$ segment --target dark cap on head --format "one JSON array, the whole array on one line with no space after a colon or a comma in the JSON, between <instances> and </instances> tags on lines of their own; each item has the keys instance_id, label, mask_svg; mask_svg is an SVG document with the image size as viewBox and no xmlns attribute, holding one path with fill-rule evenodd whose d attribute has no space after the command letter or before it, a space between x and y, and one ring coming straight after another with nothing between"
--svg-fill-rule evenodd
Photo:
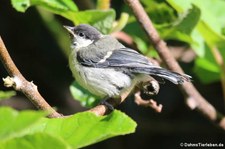
<instances>
[{"instance_id":1,"label":"dark cap on head","mask_svg":"<svg viewBox=\"0 0 225 149\"><path fill-rule=\"evenodd\" d=\"M89 25L85 24L81 24L77 26L75 26L73 30L75 34L79 35L79 34L81 35L82 33L85 37L85 38L96 41L96 40L100 39L100 38L102 34L95 28Z\"/></svg>"}]
</instances>

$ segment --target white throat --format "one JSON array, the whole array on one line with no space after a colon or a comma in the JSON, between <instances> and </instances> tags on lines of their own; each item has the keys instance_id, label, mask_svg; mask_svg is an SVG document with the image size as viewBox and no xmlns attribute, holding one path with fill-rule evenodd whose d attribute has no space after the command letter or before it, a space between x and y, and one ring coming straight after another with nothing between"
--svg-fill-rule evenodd
<instances>
[{"instance_id":1,"label":"white throat","mask_svg":"<svg viewBox=\"0 0 225 149\"><path fill-rule=\"evenodd\" d=\"M74 40L72 41L73 43L71 47L71 48L76 49L83 48L81 47L86 47L93 43L95 41L92 40L83 38L76 35L74 35Z\"/></svg>"}]
</instances>

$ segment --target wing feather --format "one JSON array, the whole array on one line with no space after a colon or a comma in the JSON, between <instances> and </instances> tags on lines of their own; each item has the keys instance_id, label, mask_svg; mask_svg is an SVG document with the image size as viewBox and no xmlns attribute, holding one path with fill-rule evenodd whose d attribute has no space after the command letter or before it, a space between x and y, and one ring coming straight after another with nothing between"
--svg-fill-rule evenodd
<instances>
[{"instance_id":1,"label":"wing feather","mask_svg":"<svg viewBox=\"0 0 225 149\"><path fill-rule=\"evenodd\" d=\"M185 81L183 80L190 81L191 76L187 75L186 74L182 75L178 73L169 71L169 70L156 66L149 62L149 60L144 56L140 54L136 51L128 48L122 48L111 51L105 52L105 54L98 55L92 56L94 55L90 56L93 57L92 59L83 57L81 53L80 55L78 51L77 59L80 64L84 66L90 67L103 68L114 68L124 70L126 70L133 73L134 74L142 73L151 75L161 77L170 81L174 83L175 84L181 84Z\"/></svg>"}]
</instances>

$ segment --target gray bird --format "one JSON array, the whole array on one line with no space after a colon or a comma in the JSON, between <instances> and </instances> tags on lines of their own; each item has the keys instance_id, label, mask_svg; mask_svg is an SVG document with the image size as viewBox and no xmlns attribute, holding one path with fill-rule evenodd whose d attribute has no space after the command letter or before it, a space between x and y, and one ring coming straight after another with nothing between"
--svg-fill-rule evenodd
<instances>
[{"instance_id":1,"label":"gray bird","mask_svg":"<svg viewBox=\"0 0 225 149\"><path fill-rule=\"evenodd\" d=\"M136 51L132 49L126 47L113 37L109 35L104 35L92 26L84 24L82 24L74 27L64 26L70 34L71 38L71 50L69 60L69 65L72 72L77 82L83 87L89 91L93 94L102 98L127 98L122 94L129 94L134 87L139 83L148 79L150 75L160 77L168 80L175 84L181 84L185 81L190 81L191 76L185 74L181 74L174 72L168 70L152 64L147 58Z\"/></svg>"}]
</instances>

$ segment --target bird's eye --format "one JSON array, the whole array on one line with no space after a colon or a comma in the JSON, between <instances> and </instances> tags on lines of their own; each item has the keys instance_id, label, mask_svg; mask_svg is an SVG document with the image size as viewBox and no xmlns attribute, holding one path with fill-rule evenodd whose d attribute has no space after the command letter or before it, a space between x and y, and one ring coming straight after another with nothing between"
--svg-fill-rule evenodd
<instances>
[{"instance_id":1,"label":"bird's eye","mask_svg":"<svg viewBox=\"0 0 225 149\"><path fill-rule=\"evenodd\" d=\"M81 32L77 34L79 35L77 36L83 37L86 35L82 32Z\"/></svg>"}]
</instances>

